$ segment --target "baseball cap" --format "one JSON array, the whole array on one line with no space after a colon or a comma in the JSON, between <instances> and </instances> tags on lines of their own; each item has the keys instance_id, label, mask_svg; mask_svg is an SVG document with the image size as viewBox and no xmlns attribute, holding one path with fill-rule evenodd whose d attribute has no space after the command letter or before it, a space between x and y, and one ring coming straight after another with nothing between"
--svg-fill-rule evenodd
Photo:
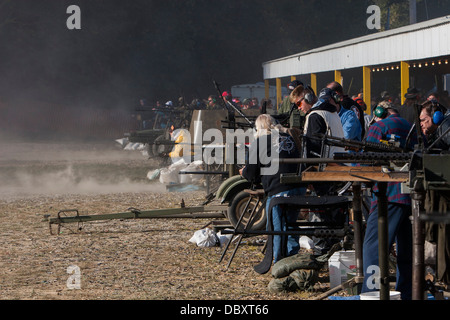
<instances>
[{"instance_id":1,"label":"baseball cap","mask_svg":"<svg viewBox=\"0 0 450 320\"><path fill-rule=\"evenodd\" d=\"M318 98L319 100L326 101L332 98L332 94L333 90L329 88L323 88L319 93Z\"/></svg>"},{"instance_id":2,"label":"baseball cap","mask_svg":"<svg viewBox=\"0 0 450 320\"><path fill-rule=\"evenodd\" d=\"M305 85L299 80L295 80L291 82L287 85L288 90L289 89L290 90L294 90L297 86L301 85Z\"/></svg>"}]
</instances>

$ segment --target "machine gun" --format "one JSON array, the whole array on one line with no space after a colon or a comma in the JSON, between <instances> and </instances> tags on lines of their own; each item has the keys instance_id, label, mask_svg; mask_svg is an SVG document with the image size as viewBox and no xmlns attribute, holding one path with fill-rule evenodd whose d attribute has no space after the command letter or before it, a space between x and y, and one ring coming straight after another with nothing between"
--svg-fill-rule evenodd
<instances>
[{"instance_id":1,"label":"machine gun","mask_svg":"<svg viewBox=\"0 0 450 320\"><path fill-rule=\"evenodd\" d=\"M359 141L348 139L336 137L324 134L316 134L312 137L308 137L306 138L320 140L324 144L340 147L350 150L358 152L364 151L365 152L391 152L400 153L405 150L397 146L394 142L388 141L384 141L380 143L369 142L363 141Z\"/></svg>"},{"instance_id":2,"label":"machine gun","mask_svg":"<svg viewBox=\"0 0 450 320\"><path fill-rule=\"evenodd\" d=\"M218 93L219 97L220 97L225 109L228 111L229 117L228 122L233 125L231 128L234 129L234 124L235 126L237 124L242 127L248 127L253 128L254 126L254 122L249 119L242 111L229 101L223 98L222 93L222 92L219 87L219 85L214 79L213 81L214 85ZM235 112L247 122L245 123L236 123L234 114Z\"/></svg>"},{"instance_id":3,"label":"machine gun","mask_svg":"<svg viewBox=\"0 0 450 320\"><path fill-rule=\"evenodd\" d=\"M183 113L184 111L185 110L180 110L176 108L170 107L163 108L159 107L137 107L136 106L135 111L140 112L159 112L171 114L174 113Z\"/></svg>"},{"instance_id":4,"label":"machine gun","mask_svg":"<svg viewBox=\"0 0 450 320\"><path fill-rule=\"evenodd\" d=\"M350 166L331 166L323 172L302 172L300 176L282 176L281 181L287 183L297 183L305 181L344 181L377 182L379 188L383 185L385 190L387 182L401 182L405 193L410 193L412 201L413 241L413 300L422 300L425 288L424 273L424 221L438 222L450 224L449 215L441 212L429 212L425 214L424 205L427 200L427 190L433 190L436 194L441 193L444 198L450 194L450 168L444 164L450 162L450 155L446 150L433 150L433 143L426 149L420 139L414 150L406 151L397 146L384 143L371 143L354 141L322 135L312 139L320 139L323 143L364 152L346 153L335 153L332 158L286 159L280 159L280 162L292 162L310 164L327 163L355 163L368 164L369 166L354 167ZM380 289L382 301L388 297L388 273L387 260L388 252L383 249L380 253L380 277L384 279ZM379 230L388 230L384 223L387 211L379 209ZM385 166L384 165L394 163L404 166L402 170ZM387 233L383 231L379 239L387 239ZM382 197L383 192L377 194Z\"/></svg>"}]
</instances>

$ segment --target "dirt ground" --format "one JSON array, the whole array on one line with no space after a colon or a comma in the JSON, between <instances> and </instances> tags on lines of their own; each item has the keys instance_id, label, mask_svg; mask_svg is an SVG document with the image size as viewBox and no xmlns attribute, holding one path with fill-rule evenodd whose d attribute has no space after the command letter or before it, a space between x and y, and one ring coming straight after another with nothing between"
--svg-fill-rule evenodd
<instances>
[{"instance_id":1,"label":"dirt ground","mask_svg":"<svg viewBox=\"0 0 450 320\"><path fill-rule=\"evenodd\" d=\"M123 212L132 207L144 210L179 207L182 200L189 206L200 205L205 199L206 191L166 192L165 186L156 181L150 181L145 177L148 171L157 168L158 164L147 159L138 151L123 151L114 143L39 143L10 142L1 144L0 167L0 178L2 182L0 189L0 299L9 300L198 300L210 299L231 300L294 300L311 299L319 293L300 292L285 294L271 294L267 286L272 277L269 273L262 275L256 273L252 268L263 259L261 238L248 238L243 241L230 266L226 268L232 249L219 264L223 248L219 247L202 248L188 241L195 233L214 219L168 219L114 220L91 222L82 225L68 224L62 228L60 234L50 235L48 217L55 217L60 210L78 209L80 214L98 214ZM325 271L321 280L326 289L328 279ZM79 275L79 282L74 281L74 275Z\"/></svg>"}]
</instances>

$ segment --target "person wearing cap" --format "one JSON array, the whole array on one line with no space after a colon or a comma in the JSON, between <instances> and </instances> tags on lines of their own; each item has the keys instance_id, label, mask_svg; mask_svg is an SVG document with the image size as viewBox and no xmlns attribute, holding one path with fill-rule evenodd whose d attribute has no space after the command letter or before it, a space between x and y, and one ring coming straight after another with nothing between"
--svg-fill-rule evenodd
<instances>
[{"instance_id":1,"label":"person wearing cap","mask_svg":"<svg viewBox=\"0 0 450 320\"><path fill-rule=\"evenodd\" d=\"M356 96L352 97L352 98L361 108L364 112L367 110L367 106L363 99L363 98Z\"/></svg>"},{"instance_id":2,"label":"person wearing cap","mask_svg":"<svg viewBox=\"0 0 450 320\"><path fill-rule=\"evenodd\" d=\"M232 101L233 97L232 97L231 93L227 92L229 91L224 91L222 94L222 98L223 98L228 101Z\"/></svg>"},{"instance_id":3,"label":"person wearing cap","mask_svg":"<svg viewBox=\"0 0 450 320\"><path fill-rule=\"evenodd\" d=\"M238 98L234 99L231 93L227 91L224 91L222 94L222 99L223 99L225 104L229 103L233 105L236 108L241 108L242 106L242 104Z\"/></svg>"},{"instance_id":4,"label":"person wearing cap","mask_svg":"<svg viewBox=\"0 0 450 320\"><path fill-rule=\"evenodd\" d=\"M401 300L410 300L412 292L412 231L411 222L409 218L411 214L411 198L409 194L402 193L401 187L401 183L394 183L388 182L387 187L388 215L388 238L389 248L396 242L397 256L397 277L396 290L401 291ZM400 144L400 147L404 148L411 128L411 124L400 116L389 101L382 101L374 111L374 123L369 127L366 139L367 142L379 143L383 140L389 140L392 136L396 138ZM370 210L366 219L367 223L363 245L363 263L364 279L362 287L362 292L368 292L376 290L367 284L373 275L372 268L379 265L378 244L378 205L376 193L378 192L378 186L374 184L373 189ZM416 143L416 138L414 134L411 140L410 147Z\"/></svg>"},{"instance_id":5,"label":"person wearing cap","mask_svg":"<svg viewBox=\"0 0 450 320\"><path fill-rule=\"evenodd\" d=\"M222 94L222 98L226 104L227 102L235 104L233 101L233 97L231 93L227 91L223 91Z\"/></svg>"},{"instance_id":6,"label":"person wearing cap","mask_svg":"<svg viewBox=\"0 0 450 320\"><path fill-rule=\"evenodd\" d=\"M341 120L342 125L344 130L344 138L359 141L363 138L365 134L364 125L364 113L360 105L358 104L352 99L347 95L345 95L342 87L339 82L333 81L328 84L327 87L337 92L340 96L340 100L337 104L337 111Z\"/></svg>"},{"instance_id":7,"label":"person wearing cap","mask_svg":"<svg viewBox=\"0 0 450 320\"><path fill-rule=\"evenodd\" d=\"M302 113L305 114L305 123L303 129L303 152L302 156L305 158L333 158L333 153L343 153L347 151L344 148L325 145L322 149L322 141L317 135L324 134L335 137L344 138L344 132L340 118L337 112L338 102L338 94L333 90L329 88L323 88L317 97L312 88L308 86L304 87L300 84L290 95L290 101L295 104ZM323 196L333 194L335 190L335 185L328 182L315 182L311 184L317 196ZM332 240L328 239L320 239L314 242L316 249L325 250L329 249L332 244ZM315 164L310 164L310 170L317 165ZM323 219L334 219L330 216ZM330 162L329 166L335 165Z\"/></svg>"},{"instance_id":8,"label":"person wearing cap","mask_svg":"<svg viewBox=\"0 0 450 320\"><path fill-rule=\"evenodd\" d=\"M405 99L405 100L404 104L399 107L398 111L401 117L408 121L411 125L415 123L415 110L414 112L415 105L419 103L420 97L419 91L415 88L414 87L410 87L409 89L408 87L406 94L404 95Z\"/></svg>"},{"instance_id":9,"label":"person wearing cap","mask_svg":"<svg viewBox=\"0 0 450 320\"><path fill-rule=\"evenodd\" d=\"M278 110L278 114L281 115L285 115L287 118L289 115L289 127L295 127L300 128L302 122L300 116L301 118L301 112L294 106L290 100L290 94L294 89L300 85L304 86L302 81L298 80L294 80L287 85L287 87L289 95L288 95L284 98L282 103L279 109Z\"/></svg>"},{"instance_id":10,"label":"person wearing cap","mask_svg":"<svg viewBox=\"0 0 450 320\"><path fill-rule=\"evenodd\" d=\"M337 104L333 97L338 93L328 88L323 88L317 97L312 88L299 85L290 95L290 101L295 104L301 112L305 114L305 124L303 130L304 148L303 157L308 158L332 158L334 153L339 152L346 152L343 148L332 146L326 146L322 151L322 144L316 134L324 134L340 138L344 138L344 134L342 124L336 109ZM314 183L313 185L316 193L319 195L324 195L328 194L332 186L326 183Z\"/></svg>"},{"instance_id":11,"label":"person wearing cap","mask_svg":"<svg viewBox=\"0 0 450 320\"><path fill-rule=\"evenodd\" d=\"M337 103L333 96L337 93L330 88L323 88L317 97L310 87L305 88L300 84L290 95L290 101L296 104L299 110L303 112L306 116L303 132L305 138L305 157L310 158L321 157L330 158L334 152L339 152L344 149L333 147L327 149L326 154L321 154L321 142L315 139L310 139L319 134L325 134L340 138L344 138L344 133L341 121L337 112Z\"/></svg>"}]
</instances>

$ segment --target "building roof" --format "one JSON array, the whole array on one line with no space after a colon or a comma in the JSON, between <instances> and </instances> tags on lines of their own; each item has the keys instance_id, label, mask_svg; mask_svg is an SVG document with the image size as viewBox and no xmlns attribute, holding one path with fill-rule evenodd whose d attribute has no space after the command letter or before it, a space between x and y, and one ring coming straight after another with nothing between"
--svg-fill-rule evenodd
<instances>
[{"instance_id":1,"label":"building roof","mask_svg":"<svg viewBox=\"0 0 450 320\"><path fill-rule=\"evenodd\" d=\"M405 61L410 61L450 55L450 15L394 29L352 39L317 48L296 54L263 63L263 75L264 79L280 78L290 76L337 70L341 70L365 66L372 66Z\"/></svg>"}]
</instances>

